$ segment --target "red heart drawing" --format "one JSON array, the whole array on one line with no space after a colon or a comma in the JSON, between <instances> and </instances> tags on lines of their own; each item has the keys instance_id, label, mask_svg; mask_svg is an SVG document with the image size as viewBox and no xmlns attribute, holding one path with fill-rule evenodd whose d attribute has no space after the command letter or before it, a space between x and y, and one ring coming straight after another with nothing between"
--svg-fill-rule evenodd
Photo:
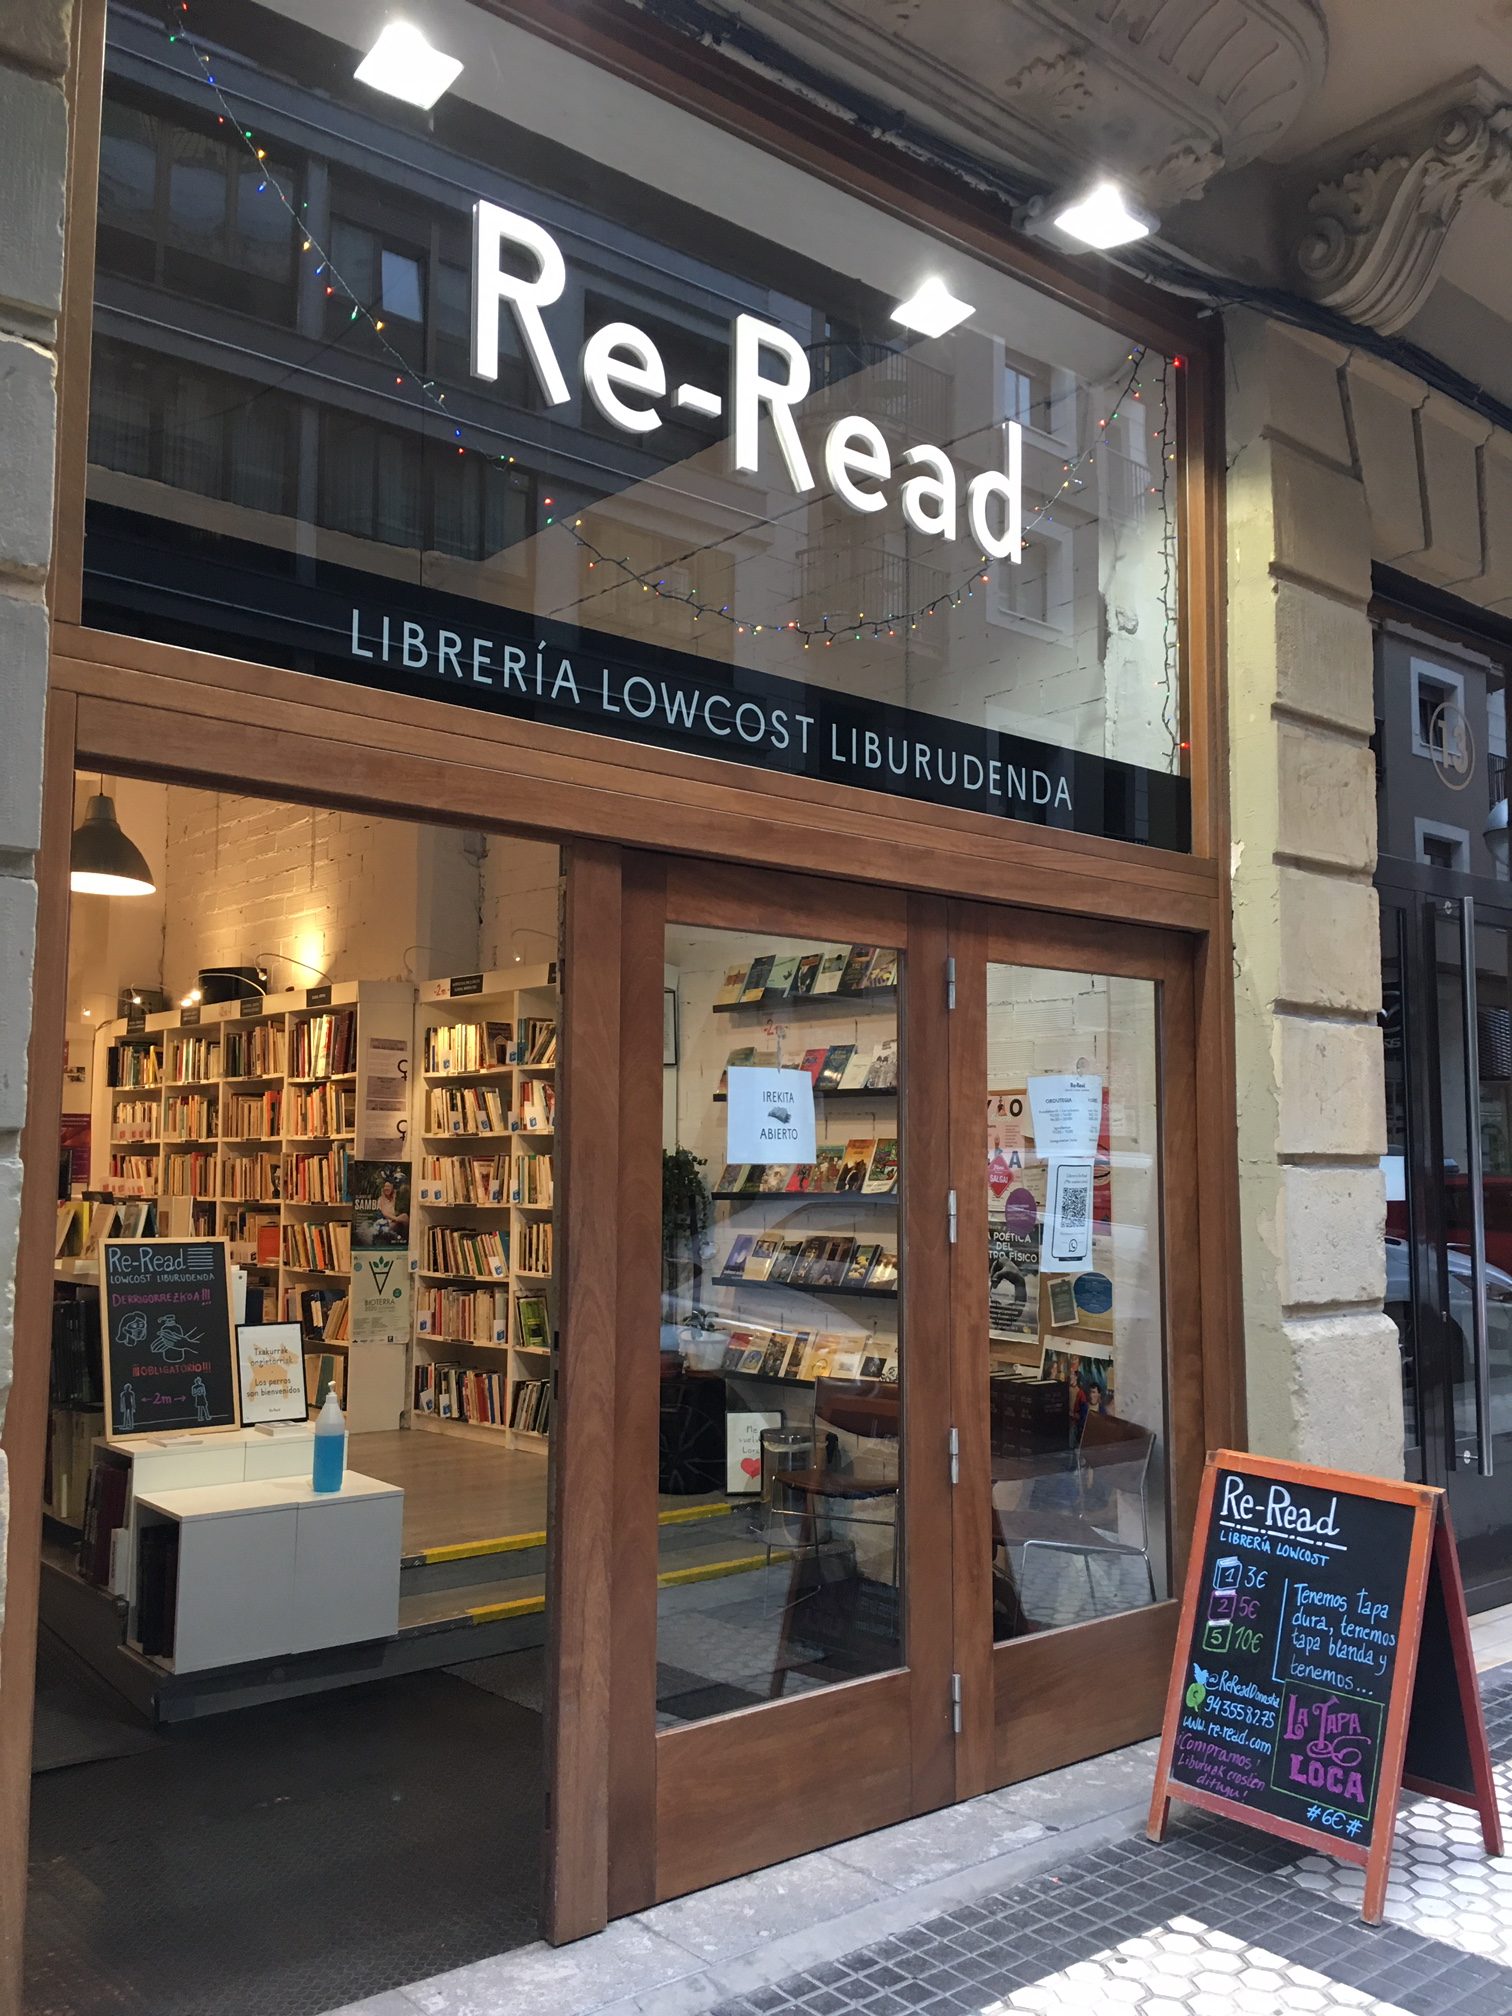
<instances>
[{"instance_id":1,"label":"red heart drawing","mask_svg":"<svg viewBox=\"0 0 1512 2016\"><path fill-rule=\"evenodd\" d=\"M746 1457L740 1461L740 1469L748 1476L754 1478L759 1476L761 1468L760 1458L755 1457Z\"/></svg>"}]
</instances>

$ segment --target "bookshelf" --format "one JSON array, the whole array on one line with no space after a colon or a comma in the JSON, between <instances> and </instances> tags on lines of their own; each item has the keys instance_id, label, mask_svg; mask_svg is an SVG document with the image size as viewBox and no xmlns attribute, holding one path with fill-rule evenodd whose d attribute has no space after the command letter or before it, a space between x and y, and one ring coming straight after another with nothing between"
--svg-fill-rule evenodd
<instances>
[{"instance_id":1,"label":"bookshelf","mask_svg":"<svg viewBox=\"0 0 1512 2016\"><path fill-rule=\"evenodd\" d=\"M692 1266L684 1259L674 1294L693 1319L686 1332L688 1363L736 1382L746 1408L776 1407L790 1420L794 1389L812 1388L816 1377L898 1378L899 1152L898 957L873 947L804 945L795 939L769 948L750 938L731 945L747 951L747 966L718 969L701 945L678 974L683 1048L677 1083L677 1140L701 1158L712 1204L712 1253ZM806 1069L814 1086L816 1161L802 1167L726 1164L727 1073L740 1065Z\"/></svg>"},{"instance_id":2,"label":"bookshelf","mask_svg":"<svg viewBox=\"0 0 1512 2016\"><path fill-rule=\"evenodd\" d=\"M503 1439L512 1446L544 1450L548 1442L556 1324L554 1259L557 988L555 964L441 978L421 984L416 1012L410 1265L414 1281L414 1320L408 1402L410 1424L446 1433Z\"/></svg>"},{"instance_id":3,"label":"bookshelf","mask_svg":"<svg viewBox=\"0 0 1512 2016\"><path fill-rule=\"evenodd\" d=\"M405 1161L414 989L406 983L347 981L147 1015L136 1028L121 1020L102 1025L96 1036L94 1131L107 1145L108 1165L91 1185L117 1199L150 1199L160 1234L223 1236L263 1299L264 1320L301 1320L303 1293L323 1289L335 1295L327 1339L348 1355L347 1409L353 1431L396 1427L404 1405L403 1352L352 1337L344 1314L351 1273L351 1161Z\"/></svg>"}]
</instances>

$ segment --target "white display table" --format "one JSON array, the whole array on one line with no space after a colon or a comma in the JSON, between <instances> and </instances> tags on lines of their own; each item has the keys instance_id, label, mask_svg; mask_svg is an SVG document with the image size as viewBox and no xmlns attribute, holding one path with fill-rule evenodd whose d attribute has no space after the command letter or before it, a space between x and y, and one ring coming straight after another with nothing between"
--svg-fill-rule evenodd
<instances>
[{"instance_id":1,"label":"white display table","mask_svg":"<svg viewBox=\"0 0 1512 2016\"><path fill-rule=\"evenodd\" d=\"M134 1493L134 1550L149 1526L169 1521L179 1527L172 1656L158 1662L178 1675L392 1636L397 1631L404 1492L398 1487L349 1471L339 1493L315 1494L303 1464L301 1475L195 1485ZM140 1650L137 1605L140 1577L135 1567L128 1639Z\"/></svg>"}]
</instances>

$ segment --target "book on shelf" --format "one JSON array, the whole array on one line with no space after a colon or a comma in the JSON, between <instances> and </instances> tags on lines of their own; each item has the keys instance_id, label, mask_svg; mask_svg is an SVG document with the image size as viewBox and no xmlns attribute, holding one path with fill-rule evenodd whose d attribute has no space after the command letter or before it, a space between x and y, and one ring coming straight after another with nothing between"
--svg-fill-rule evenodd
<instances>
[{"instance_id":1,"label":"book on shelf","mask_svg":"<svg viewBox=\"0 0 1512 2016\"><path fill-rule=\"evenodd\" d=\"M758 1053L755 1045L743 1045L731 1050L719 1079L716 1096L727 1096L728 1088L728 1073L731 1068L743 1068L755 1065L758 1061Z\"/></svg>"},{"instance_id":2,"label":"book on shelf","mask_svg":"<svg viewBox=\"0 0 1512 2016\"><path fill-rule=\"evenodd\" d=\"M761 1368L763 1376L774 1378L782 1376L782 1369L786 1362L794 1340L792 1332L773 1332L766 1345Z\"/></svg>"},{"instance_id":3,"label":"book on shelf","mask_svg":"<svg viewBox=\"0 0 1512 2016\"><path fill-rule=\"evenodd\" d=\"M809 1187L813 1192L826 1193L836 1190L844 1159L844 1149L842 1145L821 1143L817 1146L812 1178Z\"/></svg>"},{"instance_id":4,"label":"book on shelf","mask_svg":"<svg viewBox=\"0 0 1512 2016\"><path fill-rule=\"evenodd\" d=\"M515 1157L514 1167L515 1171L514 1201L524 1206L546 1208L554 1205L554 1183L552 1155L548 1152L522 1152Z\"/></svg>"},{"instance_id":5,"label":"book on shelf","mask_svg":"<svg viewBox=\"0 0 1512 2016\"><path fill-rule=\"evenodd\" d=\"M100 1256L100 1248L102 1240L116 1235L120 1213L117 1205L112 1202L98 1202L90 1208L88 1228L83 1241L81 1257L86 1260L97 1260Z\"/></svg>"},{"instance_id":6,"label":"book on shelf","mask_svg":"<svg viewBox=\"0 0 1512 2016\"><path fill-rule=\"evenodd\" d=\"M831 1358L829 1376L838 1379L853 1379L858 1376L864 1353L860 1347L842 1346L834 1350Z\"/></svg>"},{"instance_id":7,"label":"book on shelf","mask_svg":"<svg viewBox=\"0 0 1512 2016\"><path fill-rule=\"evenodd\" d=\"M744 1263L743 1278L750 1280L765 1280L769 1278L773 1264L782 1250L783 1240L779 1234L763 1234L756 1238Z\"/></svg>"},{"instance_id":8,"label":"book on shelf","mask_svg":"<svg viewBox=\"0 0 1512 2016\"><path fill-rule=\"evenodd\" d=\"M876 1148L876 1140L872 1137L854 1137L846 1143L843 1151L841 1168L835 1186L838 1192L861 1192Z\"/></svg>"},{"instance_id":9,"label":"book on shelf","mask_svg":"<svg viewBox=\"0 0 1512 2016\"><path fill-rule=\"evenodd\" d=\"M827 995L835 993L839 988L850 954L850 947L831 947L823 953L812 991L815 995Z\"/></svg>"},{"instance_id":10,"label":"book on shelf","mask_svg":"<svg viewBox=\"0 0 1512 2016\"><path fill-rule=\"evenodd\" d=\"M713 1006L718 1007L733 1006L739 1002L744 991L749 966L747 962L727 968L720 988L716 994Z\"/></svg>"},{"instance_id":11,"label":"book on shelf","mask_svg":"<svg viewBox=\"0 0 1512 2016\"><path fill-rule=\"evenodd\" d=\"M507 1290L487 1287L468 1289L420 1285L415 1293L416 1335L421 1338L500 1346L507 1341Z\"/></svg>"},{"instance_id":12,"label":"book on shelf","mask_svg":"<svg viewBox=\"0 0 1512 2016\"><path fill-rule=\"evenodd\" d=\"M291 1222L281 1227L283 1266L296 1271L344 1273L351 1269L351 1226L339 1220L320 1223Z\"/></svg>"},{"instance_id":13,"label":"book on shelf","mask_svg":"<svg viewBox=\"0 0 1512 2016\"><path fill-rule=\"evenodd\" d=\"M760 1194L773 1194L786 1192L796 1165L773 1163L765 1166L760 1185Z\"/></svg>"},{"instance_id":14,"label":"book on shelf","mask_svg":"<svg viewBox=\"0 0 1512 2016\"><path fill-rule=\"evenodd\" d=\"M839 991L848 994L860 992L865 985L867 976L877 955L878 950L875 946L858 945L852 946L842 975Z\"/></svg>"},{"instance_id":15,"label":"book on shelf","mask_svg":"<svg viewBox=\"0 0 1512 2016\"><path fill-rule=\"evenodd\" d=\"M226 1201L278 1204L282 1196L283 1160L280 1153L270 1150L250 1154L224 1153L221 1164L221 1197Z\"/></svg>"},{"instance_id":16,"label":"book on shelf","mask_svg":"<svg viewBox=\"0 0 1512 2016\"><path fill-rule=\"evenodd\" d=\"M776 957L769 973L763 991L763 1000L778 1001L788 997L799 963L798 956L784 956Z\"/></svg>"},{"instance_id":17,"label":"book on shelf","mask_svg":"<svg viewBox=\"0 0 1512 2016\"><path fill-rule=\"evenodd\" d=\"M734 1193L740 1190L750 1165L731 1163L726 1165L715 1188L718 1193Z\"/></svg>"},{"instance_id":18,"label":"book on shelf","mask_svg":"<svg viewBox=\"0 0 1512 2016\"><path fill-rule=\"evenodd\" d=\"M168 1197L209 1198L216 1194L218 1161L216 1154L202 1151L166 1154L162 1193Z\"/></svg>"},{"instance_id":19,"label":"book on shelf","mask_svg":"<svg viewBox=\"0 0 1512 2016\"><path fill-rule=\"evenodd\" d=\"M741 1372L748 1374L759 1374L763 1367L765 1356L764 1345L759 1342L749 1344L742 1354L739 1368Z\"/></svg>"},{"instance_id":20,"label":"book on shelf","mask_svg":"<svg viewBox=\"0 0 1512 2016\"><path fill-rule=\"evenodd\" d=\"M899 1145L896 1137L881 1137L876 1142L862 1187L864 1195L890 1194L896 1189L899 1175Z\"/></svg>"},{"instance_id":21,"label":"book on shelf","mask_svg":"<svg viewBox=\"0 0 1512 2016\"><path fill-rule=\"evenodd\" d=\"M851 1255L844 1278L844 1285L855 1290L864 1287L873 1268L880 1258L883 1249L876 1243L857 1244Z\"/></svg>"},{"instance_id":22,"label":"book on shelf","mask_svg":"<svg viewBox=\"0 0 1512 2016\"><path fill-rule=\"evenodd\" d=\"M510 1131L508 1113L501 1090L494 1086L448 1085L430 1088L426 1100L426 1131L433 1135L475 1136L480 1135L505 1135Z\"/></svg>"},{"instance_id":23,"label":"book on shelf","mask_svg":"<svg viewBox=\"0 0 1512 2016\"><path fill-rule=\"evenodd\" d=\"M739 1372L746 1351L749 1346L749 1333L744 1331L737 1331L729 1333L721 1362L721 1370L725 1372Z\"/></svg>"},{"instance_id":24,"label":"book on shelf","mask_svg":"<svg viewBox=\"0 0 1512 2016\"><path fill-rule=\"evenodd\" d=\"M838 1084L834 1089L840 1092L851 1092L864 1089L868 1067L867 1056L858 1044L853 1047L851 1056L847 1059Z\"/></svg>"},{"instance_id":25,"label":"book on shelf","mask_svg":"<svg viewBox=\"0 0 1512 2016\"><path fill-rule=\"evenodd\" d=\"M899 1081L898 1070L898 1039L894 1037L882 1040L867 1068L865 1080L865 1089L896 1090Z\"/></svg>"},{"instance_id":26,"label":"book on shelf","mask_svg":"<svg viewBox=\"0 0 1512 2016\"><path fill-rule=\"evenodd\" d=\"M893 990L897 989L900 966L900 956L897 948L880 948L869 966L864 985L868 989L886 989Z\"/></svg>"},{"instance_id":27,"label":"book on shelf","mask_svg":"<svg viewBox=\"0 0 1512 2016\"><path fill-rule=\"evenodd\" d=\"M844 1285L857 1242L850 1235L833 1235L826 1241L824 1254L816 1265L810 1277L811 1285L826 1288L838 1288Z\"/></svg>"},{"instance_id":28,"label":"book on shelf","mask_svg":"<svg viewBox=\"0 0 1512 2016\"><path fill-rule=\"evenodd\" d=\"M327 1138L355 1133L357 1104L355 1087L350 1084L325 1084L291 1087L285 1106L287 1133L292 1138Z\"/></svg>"},{"instance_id":29,"label":"book on shelf","mask_svg":"<svg viewBox=\"0 0 1512 2016\"><path fill-rule=\"evenodd\" d=\"M760 1193L765 1167L762 1163L746 1165L740 1186L740 1194L750 1196Z\"/></svg>"},{"instance_id":30,"label":"book on shelf","mask_svg":"<svg viewBox=\"0 0 1512 2016\"><path fill-rule=\"evenodd\" d=\"M518 1130L526 1132L540 1131L549 1132L554 1128L556 1093L555 1084L548 1079L526 1077L520 1082L518 1108Z\"/></svg>"},{"instance_id":31,"label":"book on shelf","mask_svg":"<svg viewBox=\"0 0 1512 2016\"><path fill-rule=\"evenodd\" d=\"M280 1226L276 1220L258 1224L256 1228L255 1255L257 1263L264 1265L277 1265L280 1258Z\"/></svg>"},{"instance_id":32,"label":"book on shelf","mask_svg":"<svg viewBox=\"0 0 1512 2016\"><path fill-rule=\"evenodd\" d=\"M113 1143L157 1142L160 1132L160 1109L158 1101L123 1100L115 1106L111 1118L111 1138Z\"/></svg>"},{"instance_id":33,"label":"book on shelf","mask_svg":"<svg viewBox=\"0 0 1512 2016\"><path fill-rule=\"evenodd\" d=\"M260 1094L224 1094L221 1103L221 1134L225 1140L279 1140L281 1133L282 1093L277 1087L271 1087Z\"/></svg>"},{"instance_id":34,"label":"book on shelf","mask_svg":"<svg viewBox=\"0 0 1512 2016\"><path fill-rule=\"evenodd\" d=\"M415 1366L414 1399L416 1411L445 1419L497 1426L504 1426L505 1382L500 1372L440 1363L428 1363Z\"/></svg>"},{"instance_id":35,"label":"book on shelf","mask_svg":"<svg viewBox=\"0 0 1512 2016\"><path fill-rule=\"evenodd\" d=\"M221 1047L218 1037L195 1035L169 1035L166 1076L171 1084L203 1083L219 1077Z\"/></svg>"},{"instance_id":36,"label":"book on shelf","mask_svg":"<svg viewBox=\"0 0 1512 2016\"><path fill-rule=\"evenodd\" d=\"M318 1412L329 1392L335 1389L339 1403L344 1409L347 1403L347 1380L348 1356L344 1350L306 1351L304 1358L307 1401L309 1408Z\"/></svg>"},{"instance_id":37,"label":"book on shelf","mask_svg":"<svg viewBox=\"0 0 1512 2016\"><path fill-rule=\"evenodd\" d=\"M510 1426L517 1431L541 1435L547 1434L550 1426L551 1400L551 1383L549 1379L516 1381L512 1390L510 1410Z\"/></svg>"},{"instance_id":38,"label":"book on shelf","mask_svg":"<svg viewBox=\"0 0 1512 2016\"><path fill-rule=\"evenodd\" d=\"M526 1068L547 1068L555 1065L557 1054L557 1030L555 1021L547 1018L522 1018L516 1055L519 1063Z\"/></svg>"},{"instance_id":39,"label":"book on shelf","mask_svg":"<svg viewBox=\"0 0 1512 2016\"><path fill-rule=\"evenodd\" d=\"M123 1201L119 1208L118 1236L122 1238L140 1238L153 1236L156 1216L154 1203L146 1198Z\"/></svg>"},{"instance_id":40,"label":"book on shelf","mask_svg":"<svg viewBox=\"0 0 1512 2016\"><path fill-rule=\"evenodd\" d=\"M201 1093L169 1094L165 1102L162 1127L163 1139L183 1142L206 1141L218 1138L218 1098Z\"/></svg>"},{"instance_id":41,"label":"book on shelf","mask_svg":"<svg viewBox=\"0 0 1512 2016\"><path fill-rule=\"evenodd\" d=\"M802 1242L798 1240L784 1240L781 1251L774 1261L769 1278L775 1282L790 1283L802 1249Z\"/></svg>"},{"instance_id":42,"label":"book on shelf","mask_svg":"<svg viewBox=\"0 0 1512 2016\"><path fill-rule=\"evenodd\" d=\"M828 1054L828 1046L822 1045L805 1050L801 1067L808 1072L811 1079L816 1085L824 1068Z\"/></svg>"},{"instance_id":43,"label":"book on shelf","mask_svg":"<svg viewBox=\"0 0 1512 2016\"><path fill-rule=\"evenodd\" d=\"M748 1259L755 1242L755 1235L739 1233L733 1241L726 1255L724 1263L720 1271L723 1275L730 1276L743 1274Z\"/></svg>"},{"instance_id":44,"label":"book on shelf","mask_svg":"<svg viewBox=\"0 0 1512 2016\"><path fill-rule=\"evenodd\" d=\"M156 1089L162 1084L162 1060L160 1051L150 1045L129 1041L112 1045L107 1054L106 1070L108 1086L112 1089Z\"/></svg>"},{"instance_id":45,"label":"book on shelf","mask_svg":"<svg viewBox=\"0 0 1512 2016\"><path fill-rule=\"evenodd\" d=\"M419 1204L437 1206L499 1205L504 1199L510 1178L510 1160L508 1156L484 1157L422 1155L416 1160L415 1199Z\"/></svg>"},{"instance_id":46,"label":"book on shelf","mask_svg":"<svg viewBox=\"0 0 1512 2016\"><path fill-rule=\"evenodd\" d=\"M289 1048L289 1076L309 1078L347 1074L356 1068L356 1017L354 1009L346 1009L308 1016L294 1021Z\"/></svg>"},{"instance_id":47,"label":"book on shelf","mask_svg":"<svg viewBox=\"0 0 1512 2016\"><path fill-rule=\"evenodd\" d=\"M856 1046L850 1042L829 1046L822 1066L814 1082L816 1091L822 1092L838 1090L846 1068L854 1054Z\"/></svg>"},{"instance_id":48,"label":"book on shelf","mask_svg":"<svg viewBox=\"0 0 1512 2016\"><path fill-rule=\"evenodd\" d=\"M225 1075L230 1078L282 1077L286 1067L286 1031L281 1020L251 1024L246 1027L227 1027L223 1032L223 1066Z\"/></svg>"},{"instance_id":49,"label":"book on shelf","mask_svg":"<svg viewBox=\"0 0 1512 2016\"><path fill-rule=\"evenodd\" d=\"M480 1279L504 1279L509 1269L509 1236L496 1228L481 1229L468 1227L430 1226L425 1233L424 1270L429 1273Z\"/></svg>"},{"instance_id":50,"label":"book on shelf","mask_svg":"<svg viewBox=\"0 0 1512 2016\"><path fill-rule=\"evenodd\" d=\"M518 1232L517 1269L527 1275L550 1276L553 1266L553 1226L548 1220L532 1220L521 1225Z\"/></svg>"},{"instance_id":51,"label":"book on shelf","mask_svg":"<svg viewBox=\"0 0 1512 2016\"><path fill-rule=\"evenodd\" d=\"M872 1268L867 1285L869 1289L889 1289L896 1288L899 1270L897 1252L886 1248Z\"/></svg>"},{"instance_id":52,"label":"book on shelf","mask_svg":"<svg viewBox=\"0 0 1512 2016\"><path fill-rule=\"evenodd\" d=\"M520 1348L535 1351L547 1351L550 1347L550 1329L545 1298L537 1296L520 1296L516 1300L517 1331Z\"/></svg>"},{"instance_id":53,"label":"book on shelf","mask_svg":"<svg viewBox=\"0 0 1512 2016\"><path fill-rule=\"evenodd\" d=\"M776 954L762 954L752 961L740 999L742 1005L758 1004L763 1000L770 975L776 960Z\"/></svg>"},{"instance_id":54,"label":"book on shelf","mask_svg":"<svg viewBox=\"0 0 1512 2016\"><path fill-rule=\"evenodd\" d=\"M350 1201L350 1152L344 1148L334 1148L322 1153L297 1152L284 1155L282 1171L282 1199L294 1203L341 1203Z\"/></svg>"},{"instance_id":55,"label":"book on shelf","mask_svg":"<svg viewBox=\"0 0 1512 2016\"><path fill-rule=\"evenodd\" d=\"M802 955L799 959L790 990L790 997L801 997L811 995L814 991L824 956L816 950Z\"/></svg>"},{"instance_id":56,"label":"book on shelf","mask_svg":"<svg viewBox=\"0 0 1512 2016\"><path fill-rule=\"evenodd\" d=\"M512 1025L504 1021L466 1022L426 1029L423 1041L423 1069L427 1074L472 1073L506 1067L510 1063L514 1037Z\"/></svg>"}]
</instances>

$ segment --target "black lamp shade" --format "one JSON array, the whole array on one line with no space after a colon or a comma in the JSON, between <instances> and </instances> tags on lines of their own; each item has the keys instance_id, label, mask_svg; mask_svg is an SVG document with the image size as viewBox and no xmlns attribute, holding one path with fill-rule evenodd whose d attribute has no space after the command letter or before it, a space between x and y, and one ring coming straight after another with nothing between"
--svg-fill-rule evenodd
<instances>
[{"instance_id":1,"label":"black lamp shade","mask_svg":"<svg viewBox=\"0 0 1512 2016\"><path fill-rule=\"evenodd\" d=\"M91 796L84 821L72 835L70 885L75 892L114 895L142 895L154 893L156 885L144 856L123 832L117 820L113 800L105 794Z\"/></svg>"}]
</instances>

